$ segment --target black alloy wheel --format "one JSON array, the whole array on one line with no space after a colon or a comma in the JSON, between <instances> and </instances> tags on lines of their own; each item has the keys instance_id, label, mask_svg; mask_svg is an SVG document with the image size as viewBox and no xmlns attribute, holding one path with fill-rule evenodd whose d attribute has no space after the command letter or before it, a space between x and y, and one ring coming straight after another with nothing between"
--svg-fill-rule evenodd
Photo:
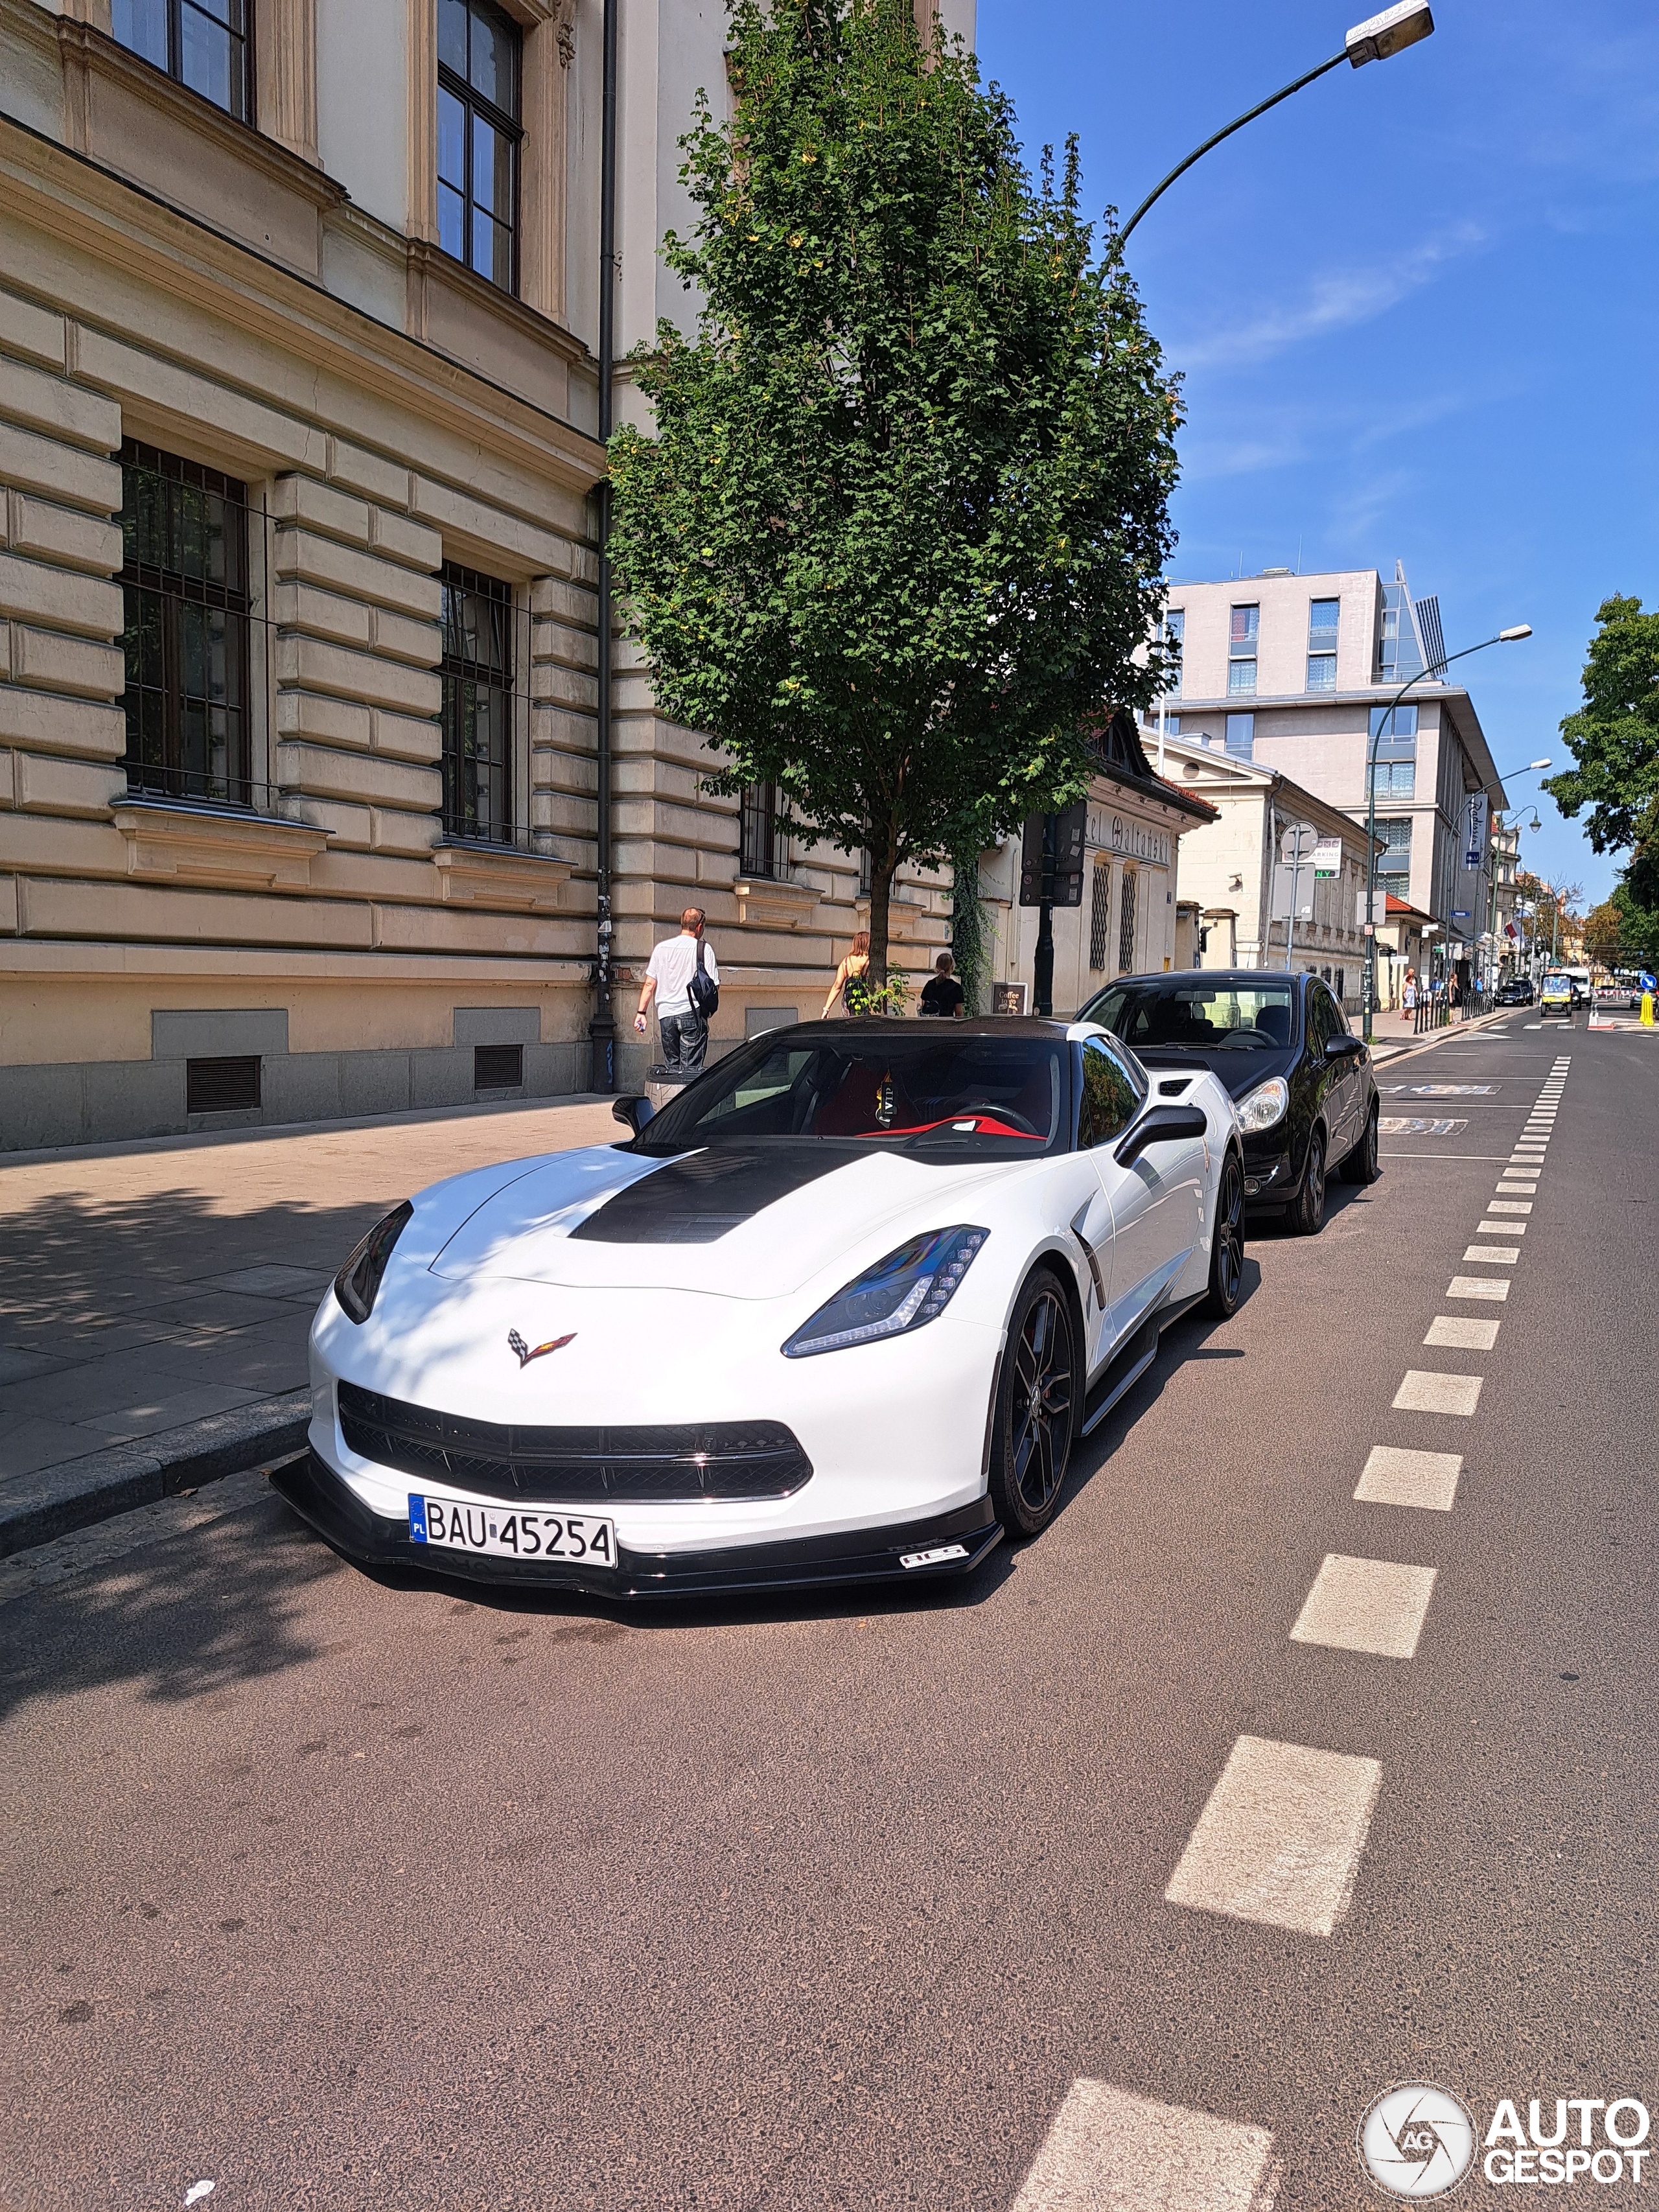
<instances>
[{"instance_id":1,"label":"black alloy wheel","mask_svg":"<svg viewBox=\"0 0 1659 2212\"><path fill-rule=\"evenodd\" d=\"M1367 1121L1365 1133L1343 1162L1343 1172L1346 1180L1359 1185L1370 1185L1380 1178L1379 1105L1373 1101Z\"/></svg>"},{"instance_id":2,"label":"black alloy wheel","mask_svg":"<svg viewBox=\"0 0 1659 2212\"><path fill-rule=\"evenodd\" d=\"M1323 1127L1316 1126L1310 1135L1301 1191L1290 1213L1293 1232L1301 1236L1317 1235L1324 1224L1326 1200L1326 1138Z\"/></svg>"},{"instance_id":3,"label":"black alloy wheel","mask_svg":"<svg viewBox=\"0 0 1659 2212\"><path fill-rule=\"evenodd\" d=\"M1208 1291L1202 1310L1206 1316L1224 1321L1235 1314L1241 1298L1244 1252L1244 1177L1240 1155L1231 1148L1226 1155L1219 1181L1212 1236Z\"/></svg>"},{"instance_id":4,"label":"black alloy wheel","mask_svg":"<svg viewBox=\"0 0 1659 2212\"><path fill-rule=\"evenodd\" d=\"M1009 1536L1034 1536L1048 1525L1058 1506L1076 1423L1079 1378L1075 1332L1069 1305L1056 1279L1044 1268L1028 1280L1016 1305L1000 1379L989 1486L993 1504Z\"/></svg>"}]
</instances>

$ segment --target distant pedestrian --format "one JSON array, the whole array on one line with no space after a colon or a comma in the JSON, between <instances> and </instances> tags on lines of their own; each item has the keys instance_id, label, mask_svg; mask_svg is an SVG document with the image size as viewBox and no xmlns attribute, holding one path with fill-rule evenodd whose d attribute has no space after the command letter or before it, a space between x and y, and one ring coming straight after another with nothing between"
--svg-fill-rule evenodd
<instances>
[{"instance_id":1,"label":"distant pedestrian","mask_svg":"<svg viewBox=\"0 0 1659 2212\"><path fill-rule=\"evenodd\" d=\"M965 1004L965 992L955 975L953 957L947 951L937 955L934 965L936 972L923 988L921 996L919 1012L923 1016L954 1018L962 1015Z\"/></svg>"},{"instance_id":2,"label":"distant pedestrian","mask_svg":"<svg viewBox=\"0 0 1659 2212\"><path fill-rule=\"evenodd\" d=\"M848 1016L867 1012L869 994L866 980L870 965L870 933L861 930L854 934L849 953L840 963L823 1010L822 1018L829 1019L839 998Z\"/></svg>"},{"instance_id":3,"label":"distant pedestrian","mask_svg":"<svg viewBox=\"0 0 1659 2212\"><path fill-rule=\"evenodd\" d=\"M683 912L678 935L659 942L651 954L635 1021L636 1031L645 1033L647 1011L654 999L659 1025L662 1066L672 1073L691 1076L702 1071L708 1038L708 1016L718 996L719 972L714 952L704 942L705 911L690 906Z\"/></svg>"},{"instance_id":4,"label":"distant pedestrian","mask_svg":"<svg viewBox=\"0 0 1659 2212\"><path fill-rule=\"evenodd\" d=\"M1402 1012L1407 1023L1414 1019L1418 994L1418 987L1414 970L1408 966L1406 972L1402 990Z\"/></svg>"}]
</instances>

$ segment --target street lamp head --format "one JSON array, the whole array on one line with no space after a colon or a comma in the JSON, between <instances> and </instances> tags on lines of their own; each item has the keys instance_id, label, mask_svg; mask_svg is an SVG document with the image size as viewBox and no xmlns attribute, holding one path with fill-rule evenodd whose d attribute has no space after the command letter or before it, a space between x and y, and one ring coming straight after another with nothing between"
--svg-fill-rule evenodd
<instances>
[{"instance_id":1,"label":"street lamp head","mask_svg":"<svg viewBox=\"0 0 1659 2212\"><path fill-rule=\"evenodd\" d=\"M1530 637L1532 631L1530 625L1520 624L1503 629L1498 635L1498 641L1517 641Z\"/></svg>"},{"instance_id":2,"label":"street lamp head","mask_svg":"<svg viewBox=\"0 0 1659 2212\"><path fill-rule=\"evenodd\" d=\"M1549 756L1528 763L1528 772L1540 771L1548 768L1553 764Z\"/></svg>"},{"instance_id":3,"label":"street lamp head","mask_svg":"<svg viewBox=\"0 0 1659 2212\"><path fill-rule=\"evenodd\" d=\"M1345 42L1346 56L1355 69L1369 62L1389 58L1431 35L1435 28L1429 0L1400 0L1397 3L1349 29Z\"/></svg>"}]
</instances>

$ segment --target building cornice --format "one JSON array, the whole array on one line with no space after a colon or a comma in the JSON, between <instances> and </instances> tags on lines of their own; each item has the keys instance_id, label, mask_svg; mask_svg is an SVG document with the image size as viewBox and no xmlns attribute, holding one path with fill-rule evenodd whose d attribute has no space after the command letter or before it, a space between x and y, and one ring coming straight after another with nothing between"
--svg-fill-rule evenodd
<instances>
[{"instance_id":1,"label":"building cornice","mask_svg":"<svg viewBox=\"0 0 1659 2212\"><path fill-rule=\"evenodd\" d=\"M302 349L313 362L536 473L584 495L604 472L604 452L597 439L355 306L112 170L9 116L0 117L0 170L12 219L33 222L79 252L109 261L195 307L212 307L247 332L285 350ZM551 339L556 327L532 317Z\"/></svg>"}]
</instances>

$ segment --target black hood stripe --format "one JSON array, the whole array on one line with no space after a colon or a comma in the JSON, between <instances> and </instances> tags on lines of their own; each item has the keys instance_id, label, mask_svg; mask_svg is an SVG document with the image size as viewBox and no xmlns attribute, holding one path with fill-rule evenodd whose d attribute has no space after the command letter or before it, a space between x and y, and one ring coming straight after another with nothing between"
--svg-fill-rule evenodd
<instances>
[{"instance_id":1,"label":"black hood stripe","mask_svg":"<svg viewBox=\"0 0 1659 2212\"><path fill-rule=\"evenodd\" d=\"M817 1140L756 1146L714 1146L678 1158L617 1192L586 1217L570 1233L572 1239L611 1244L698 1244L715 1242L792 1193L849 1164L848 1153Z\"/></svg>"}]
</instances>

